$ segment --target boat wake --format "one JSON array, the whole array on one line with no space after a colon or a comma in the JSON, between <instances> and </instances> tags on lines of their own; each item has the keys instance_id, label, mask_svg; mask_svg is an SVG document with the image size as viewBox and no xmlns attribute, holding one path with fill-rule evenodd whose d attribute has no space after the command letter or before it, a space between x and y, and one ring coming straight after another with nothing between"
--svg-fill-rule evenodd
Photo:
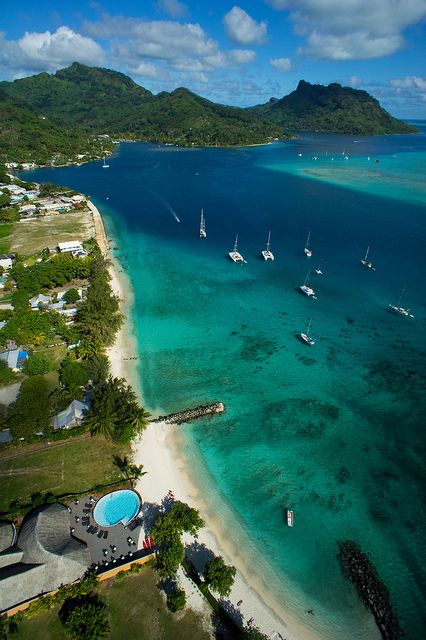
<instances>
[{"instance_id":1,"label":"boat wake","mask_svg":"<svg viewBox=\"0 0 426 640\"><path fill-rule=\"evenodd\" d=\"M153 194L160 200L161 200L167 209L172 215L176 221L176 222L180 223L181 221L179 217L175 211L166 199L161 196L157 194Z\"/></svg>"}]
</instances>

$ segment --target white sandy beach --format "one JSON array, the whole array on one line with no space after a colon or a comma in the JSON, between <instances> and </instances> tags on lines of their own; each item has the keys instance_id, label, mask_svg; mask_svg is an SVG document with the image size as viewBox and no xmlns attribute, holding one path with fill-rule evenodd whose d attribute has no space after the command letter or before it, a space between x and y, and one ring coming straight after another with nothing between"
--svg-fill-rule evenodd
<instances>
[{"instance_id":1,"label":"white sandy beach","mask_svg":"<svg viewBox=\"0 0 426 640\"><path fill-rule=\"evenodd\" d=\"M321 636L296 618L287 613L280 603L276 602L264 583L264 577L255 574L247 559L243 557L236 542L225 528L225 524L209 511L208 501L195 484L189 466L184 458L178 430L185 429L184 425L179 427L151 422L138 441L134 443L134 463L143 465L146 473L138 483L137 488L144 503L161 505L171 489L176 498L198 509L206 524L197 538L197 542L215 554L223 556L226 563L234 565L237 569L236 578L230 597L224 601L227 609L235 612L235 617L246 624L252 619L254 625L274 640L321 640ZM93 216L97 240L102 252L113 262L110 269L112 289L121 300L121 311L127 318L117 337L115 343L108 351L112 375L125 378L143 402L137 360L128 360L137 353L137 346L131 319L132 295L131 284L112 255L101 217L96 207L89 203ZM210 608L196 587L179 571L179 578L186 592L189 606L204 614L206 621L210 616ZM200 573L203 565L202 554L190 555ZM187 538L186 545L193 543L195 539Z\"/></svg>"}]
</instances>

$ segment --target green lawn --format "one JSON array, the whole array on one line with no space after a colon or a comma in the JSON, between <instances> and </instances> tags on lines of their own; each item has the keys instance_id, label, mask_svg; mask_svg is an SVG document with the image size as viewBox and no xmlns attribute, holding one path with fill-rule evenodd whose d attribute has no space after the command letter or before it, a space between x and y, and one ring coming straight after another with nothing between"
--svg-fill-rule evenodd
<instances>
[{"instance_id":1,"label":"green lawn","mask_svg":"<svg viewBox=\"0 0 426 640\"><path fill-rule=\"evenodd\" d=\"M10 236L13 230L14 225L10 223L0 223L0 253L6 253L10 252L11 245L10 240Z\"/></svg>"},{"instance_id":2,"label":"green lawn","mask_svg":"<svg viewBox=\"0 0 426 640\"><path fill-rule=\"evenodd\" d=\"M67 493L81 493L96 485L116 481L122 477L113 463L113 455L124 456L129 452L126 447L115 445L99 436L53 442L49 445L29 445L25 447L7 449L0 452L0 512L8 512L10 501L17 500L22 504L28 503L32 493L50 491L56 495Z\"/></svg>"},{"instance_id":3,"label":"green lawn","mask_svg":"<svg viewBox=\"0 0 426 640\"><path fill-rule=\"evenodd\" d=\"M121 640L125 639L144 640L209 640L209 634L202 628L199 615L189 610L174 616L167 610L162 597L156 585L157 577L155 571L150 568L145 568L140 574L132 576L110 583L105 583L100 586L100 594L102 599L107 604L110 617L110 632L107 636L108 640ZM58 616L58 608L56 607L49 612L29 620L25 620L19 625L17 637L21 640L64 640L68 638L63 631Z\"/></svg>"},{"instance_id":4,"label":"green lawn","mask_svg":"<svg viewBox=\"0 0 426 640\"><path fill-rule=\"evenodd\" d=\"M17 252L22 255L29 255L40 252L44 247L55 247L60 242L67 241L75 239L84 240L94 236L94 230L91 212L76 212L16 223L9 238L12 250Z\"/></svg>"}]
</instances>

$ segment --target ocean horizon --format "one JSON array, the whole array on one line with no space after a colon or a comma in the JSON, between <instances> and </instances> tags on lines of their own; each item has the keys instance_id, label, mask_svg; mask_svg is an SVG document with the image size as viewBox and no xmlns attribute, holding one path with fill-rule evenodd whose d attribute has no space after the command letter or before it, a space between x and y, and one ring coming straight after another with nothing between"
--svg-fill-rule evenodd
<instances>
[{"instance_id":1,"label":"ocean horizon","mask_svg":"<svg viewBox=\"0 0 426 640\"><path fill-rule=\"evenodd\" d=\"M426 262L424 258L426 197L426 125L419 134L362 138L303 132L294 140L256 147L191 149L143 143L121 144L104 171L101 161L80 166L38 170L22 174L28 179L64 184L89 195L102 213L115 257L135 290L132 316L139 352L141 386L146 407L156 415L216 400L226 403L223 416L182 427L184 450L196 482L211 498L211 508L229 533L237 522L242 544L259 572L265 571L271 591L293 613L332 640L370 640L369 616L348 580L342 574L337 558L338 540L354 539L369 556L388 589L408 640L426 638L426 623L423 603L426 595L424 494L426 485L424 436L425 380ZM237 234L246 265L234 264L228 257ZM315 346L306 346L298 337L310 320ZM308 275L317 299L302 296L298 288ZM389 303L409 307L414 318L389 313ZM274 262L261 259L270 230ZM199 239L200 208L204 208L207 238ZM368 246L375 271L360 265ZM294 510L294 528L286 527L286 509ZM309 230L313 257L303 255Z\"/></svg>"}]
</instances>

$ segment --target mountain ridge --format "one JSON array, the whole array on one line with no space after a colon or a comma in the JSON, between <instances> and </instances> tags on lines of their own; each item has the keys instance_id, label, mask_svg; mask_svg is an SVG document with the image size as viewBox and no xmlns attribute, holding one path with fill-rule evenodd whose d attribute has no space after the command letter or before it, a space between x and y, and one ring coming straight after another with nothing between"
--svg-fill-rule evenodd
<instances>
[{"instance_id":1,"label":"mountain ridge","mask_svg":"<svg viewBox=\"0 0 426 640\"><path fill-rule=\"evenodd\" d=\"M376 135L398 133L413 133L417 131L415 127L395 118L382 108L378 100L371 96L367 91L343 86L338 83L331 83L327 86L319 84L312 84L300 79L297 89L282 98L271 98L267 103L250 108L251 112L261 116L287 129L318 131L333 133L364 135Z\"/></svg>"}]
</instances>

